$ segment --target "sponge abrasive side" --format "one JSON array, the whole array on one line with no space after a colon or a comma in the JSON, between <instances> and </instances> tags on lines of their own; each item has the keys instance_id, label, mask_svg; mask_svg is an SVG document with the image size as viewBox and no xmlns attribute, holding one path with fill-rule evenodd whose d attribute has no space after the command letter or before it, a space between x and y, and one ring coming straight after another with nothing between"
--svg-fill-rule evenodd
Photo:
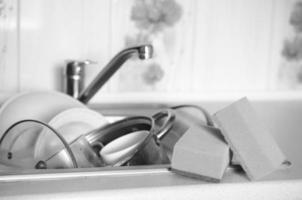
<instances>
[{"instance_id":1,"label":"sponge abrasive side","mask_svg":"<svg viewBox=\"0 0 302 200\"><path fill-rule=\"evenodd\" d=\"M199 178L203 180L217 182L222 178L223 174L229 163L229 147L224 141L220 134L220 130L216 128L204 126L191 126L177 142L174 147L171 163L172 170L179 174L184 175L190 177Z\"/></svg>"},{"instance_id":2,"label":"sponge abrasive side","mask_svg":"<svg viewBox=\"0 0 302 200\"><path fill-rule=\"evenodd\" d=\"M278 169L286 159L285 156L274 139L265 126L262 120L258 117L256 112L250 103L247 98L243 98L238 101L223 109L214 114L214 118L231 149L237 157L240 164L247 174L248 177L252 180L258 180L274 171Z\"/></svg>"}]
</instances>

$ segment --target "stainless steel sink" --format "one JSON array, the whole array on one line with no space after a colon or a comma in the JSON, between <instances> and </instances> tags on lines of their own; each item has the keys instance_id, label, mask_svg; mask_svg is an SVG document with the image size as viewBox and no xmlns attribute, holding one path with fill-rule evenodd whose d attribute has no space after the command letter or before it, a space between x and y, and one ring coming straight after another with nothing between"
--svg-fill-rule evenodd
<instances>
[{"instance_id":1,"label":"stainless steel sink","mask_svg":"<svg viewBox=\"0 0 302 200\"><path fill-rule=\"evenodd\" d=\"M163 197L176 199L187 198L216 197L220 197L214 188L219 188L219 191L228 194L235 192L245 194L246 196L251 195L251 199L261 189L264 198L274 197L272 189L276 190L280 198L285 197L302 198L302 191L297 189L302 187L302 157L299 155L302 150L301 140L302 142L301 128L302 120L301 116L302 110L302 99L286 99L264 100L251 100L256 109L265 121L271 132L288 158L293 164L290 168L278 171L266 177L261 181L257 182L250 182L242 170L232 167L228 168L222 180L221 184L214 184L196 179L192 179L175 174L169 170L169 165L134 166L75 169L49 170L38 170L0 171L0 195L4 196L9 199L30 197L51 198L55 197L70 198L78 197L89 198L97 198L106 197L110 199L120 198L122 199L130 195L135 199L145 198L147 193L156 198L161 197L155 191L161 192ZM98 111L107 116L109 121L113 122L127 116L144 115L149 116L160 110L170 105L166 104L95 104L90 107ZM212 113L227 105L230 101L206 101L202 102L189 102L202 106ZM119 190L115 193L113 190ZM289 195L287 191L291 191Z\"/></svg>"}]
</instances>

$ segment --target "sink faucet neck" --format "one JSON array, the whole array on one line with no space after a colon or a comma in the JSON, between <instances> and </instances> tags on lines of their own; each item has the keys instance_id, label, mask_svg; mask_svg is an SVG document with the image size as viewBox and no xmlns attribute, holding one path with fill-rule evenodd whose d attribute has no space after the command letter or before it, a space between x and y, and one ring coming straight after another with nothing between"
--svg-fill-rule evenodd
<instances>
[{"instance_id":1,"label":"sink faucet neck","mask_svg":"<svg viewBox=\"0 0 302 200\"><path fill-rule=\"evenodd\" d=\"M88 86L88 87L81 92L78 98L78 100L84 103L88 103L89 101L96 93L111 77L128 59L135 55L136 55L142 60L151 58L153 54L153 49L152 45L142 45L138 46L125 49L118 53L99 73L96 77Z\"/></svg>"}]
</instances>

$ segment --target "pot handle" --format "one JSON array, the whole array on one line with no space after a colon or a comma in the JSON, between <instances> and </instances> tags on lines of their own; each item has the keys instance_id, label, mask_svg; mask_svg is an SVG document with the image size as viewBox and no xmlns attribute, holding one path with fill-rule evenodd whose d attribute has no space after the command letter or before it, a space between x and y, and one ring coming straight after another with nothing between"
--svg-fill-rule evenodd
<instances>
[{"instance_id":1,"label":"pot handle","mask_svg":"<svg viewBox=\"0 0 302 200\"><path fill-rule=\"evenodd\" d=\"M155 123L155 133L157 140L161 140L169 131L172 127L175 120L175 116L172 110L171 109L167 109L162 111L161 111L153 115L152 118L154 119ZM164 117L165 119L164 123L162 123L162 126L158 127L156 125L156 121L163 119Z\"/></svg>"}]
</instances>

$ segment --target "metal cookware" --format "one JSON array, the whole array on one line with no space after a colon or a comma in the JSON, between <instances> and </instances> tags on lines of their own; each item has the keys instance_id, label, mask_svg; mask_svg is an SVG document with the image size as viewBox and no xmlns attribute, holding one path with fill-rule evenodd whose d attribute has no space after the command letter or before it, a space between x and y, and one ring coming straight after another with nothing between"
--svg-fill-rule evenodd
<instances>
[{"instance_id":1,"label":"metal cookware","mask_svg":"<svg viewBox=\"0 0 302 200\"><path fill-rule=\"evenodd\" d=\"M162 149L159 141L168 133L172 126L174 121L174 115L172 110L168 109L155 114L152 117L142 116L129 117L101 127L88 133L84 134L69 144L68 145L63 136L47 124L36 120L23 120L18 122L13 125L5 132L0 140L0 164L11 167L22 168L22 169L29 168L43 169L50 168L100 167L105 165L98 153L104 146L120 137L136 131L144 130L148 131L148 135L135 150L133 154L126 159L120 160L113 166L128 165L163 164L169 163L169 160ZM49 129L49 132L55 134L65 147L59 150L53 155L48 158L35 158L33 154L33 149L24 149L23 151L15 152L14 148L22 138L29 134L38 134L44 129Z\"/></svg>"},{"instance_id":2,"label":"metal cookware","mask_svg":"<svg viewBox=\"0 0 302 200\"><path fill-rule=\"evenodd\" d=\"M172 110L168 109L155 114L151 117L142 116L138 116L126 118L116 122L92 131L85 136L87 140L94 148L98 152L106 145L122 136L138 131L143 130L149 131L149 134L144 140L137 148L135 152L132 155L117 162L114 166L127 165L140 165L161 164L165 164L169 163L169 159L161 148L160 143L160 139L164 137L172 127L174 119L174 115ZM164 122L162 121L164 118Z\"/></svg>"}]
</instances>

